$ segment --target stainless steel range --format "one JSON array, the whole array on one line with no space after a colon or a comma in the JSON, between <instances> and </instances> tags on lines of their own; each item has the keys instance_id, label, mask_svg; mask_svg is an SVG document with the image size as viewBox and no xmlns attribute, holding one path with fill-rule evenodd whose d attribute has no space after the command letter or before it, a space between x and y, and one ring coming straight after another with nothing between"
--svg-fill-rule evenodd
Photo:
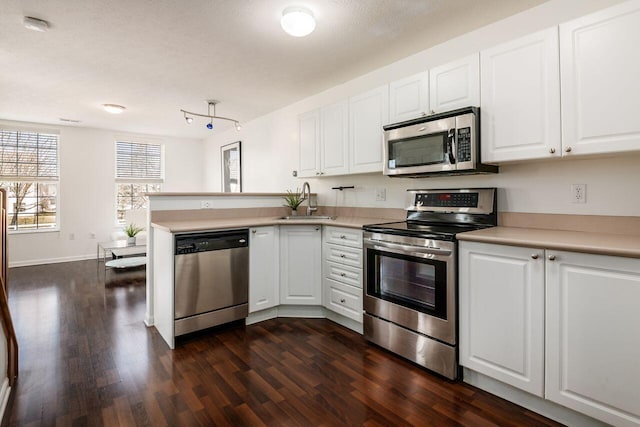
<instances>
[{"instance_id":1,"label":"stainless steel range","mask_svg":"<svg viewBox=\"0 0 640 427\"><path fill-rule=\"evenodd\" d=\"M457 248L456 233L497 226L497 205L495 188L476 189L410 190L412 202L408 210L406 221L363 226L364 276L365 286L364 309L364 335L366 339L450 379L457 379L459 371L457 361Z\"/></svg>"}]
</instances>

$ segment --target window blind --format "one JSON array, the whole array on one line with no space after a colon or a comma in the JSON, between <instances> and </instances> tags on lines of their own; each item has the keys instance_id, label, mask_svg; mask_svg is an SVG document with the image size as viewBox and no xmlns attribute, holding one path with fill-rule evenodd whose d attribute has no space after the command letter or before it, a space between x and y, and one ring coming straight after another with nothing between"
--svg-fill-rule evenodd
<instances>
[{"instance_id":1,"label":"window blind","mask_svg":"<svg viewBox=\"0 0 640 427\"><path fill-rule=\"evenodd\" d=\"M116 142L116 182L135 182L158 183L163 182L162 167L162 145L130 142Z\"/></svg>"},{"instance_id":2,"label":"window blind","mask_svg":"<svg viewBox=\"0 0 640 427\"><path fill-rule=\"evenodd\" d=\"M19 181L23 182L44 181L58 181L58 135L25 131L17 131L0 129L0 180L5 181Z\"/></svg>"}]
</instances>

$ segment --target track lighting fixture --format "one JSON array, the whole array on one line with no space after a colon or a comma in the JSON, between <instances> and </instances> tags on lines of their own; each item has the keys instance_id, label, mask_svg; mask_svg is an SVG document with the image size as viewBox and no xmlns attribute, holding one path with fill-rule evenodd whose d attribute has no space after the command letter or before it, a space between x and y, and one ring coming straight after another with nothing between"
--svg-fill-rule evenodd
<instances>
[{"instance_id":1,"label":"track lighting fixture","mask_svg":"<svg viewBox=\"0 0 640 427\"><path fill-rule=\"evenodd\" d=\"M233 122L237 131L241 130L241 125L237 120L225 117L217 116L215 111L216 105L220 102L216 100L208 100L208 114L202 114L191 112L182 109L179 111L183 112L186 122L190 124L193 120L193 116L208 118L211 120L206 124L206 128L210 130L214 129L213 119L224 120ZM213 106L213 114L210 113Z\"/></svg>"}]
</instances>

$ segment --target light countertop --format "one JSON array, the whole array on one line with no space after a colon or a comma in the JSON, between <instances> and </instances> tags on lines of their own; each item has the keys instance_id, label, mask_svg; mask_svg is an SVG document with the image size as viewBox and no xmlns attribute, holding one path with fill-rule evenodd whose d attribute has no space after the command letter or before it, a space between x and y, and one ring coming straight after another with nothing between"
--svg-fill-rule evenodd
<instances>
[{"instance_id":1,"label":"light countertop","mask_svg":"<svg viewBox=\"0 0 640 427\"><path fill-rule=\"evenodd\" d=\"M348 217L343 216L338 216L333 219L316 219L284 220L279 217L265 217L243 218L192 220L187 220L157 221L150 224L155 228L174 233L179 233L210 230L252 227L275 225L319 225L345 227L359 229L364 225L390 222L394 222L394 219L384 218Z\"/></svg>"},{"instance_id":2,"label":"light countertop","mask_svg":"<svg viewBox=\"0 0 640 427\"><path fill-rule=\"evenodd\" d=\"M640 258L640 236L634 235L611 234L576 231L566 231L528 228L504 227L499 226L491 228L457 234L457 240L530 247L607 255Z\"/></svg>"}]
</instances>

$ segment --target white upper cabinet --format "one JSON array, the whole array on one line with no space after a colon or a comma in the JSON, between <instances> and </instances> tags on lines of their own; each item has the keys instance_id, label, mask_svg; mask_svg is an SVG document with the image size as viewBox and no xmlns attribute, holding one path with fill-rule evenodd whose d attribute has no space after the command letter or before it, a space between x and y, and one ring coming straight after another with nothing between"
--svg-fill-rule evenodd
<instances>
[{"instance_id":1,"label":"white upper cabinet","mask_svg":"<svg viewBox=\"0 0 640 427\"><path fill-rule=\"evenodd\" d=\"M640 292L640 263L638 259L555 251L547 250L546 277L546 398L615 426L640 426Z\"/></svg>"},{"instance_id":2,"label":"white upper cabinet","mask_svg":"<svg viewBox=\"0 0 640 427\"><path fill-rule=\"evenodd\" d=\"M470 106L480 106L480 75L479 54L475 53L464 58L433 68L429 72L430 95L429 109L432 114Z\"/></svg>"},{"instance_id":3,"label":"white upper cabinet","mask_svg":"<svg viewBox=\"0 0 640 427\"><path fill-rule=\"evenodd\" d=\"M560 101L560 93L558 31L557 26L480 52L481 74L481 153L482 161L490 163L561 156Z\"/></svg>"},{"instance_id":4,"label":"white upper cabinet","mask_svg":"<svg viewBox=\"0 0 640 427\"><path fill-rule=\"evenodd\" d=\"M640 40L640 1L631 1L560 25L560 37L562 96L562 136L565 155L592 154L640 150L640 56L637 51Z\"/></svg>"},{"instance_id":5,"label":"white upper cabinet","mask_svg":"<svg viewBox=\"0 0 640 427\"><path fill-rule=\"evenodd\" d=\"M317 176L320 171L320 111L317 109L301 115L298 117L299 127L299 162L298 177L306 177Z\"/></svg>"},{"instance_id":6,"label":"white upper cabinet","mask_svg":"<svg viewBox=\"0 0 640 427\"><path fill-rule=\"evenodd\" d=\"M389 85L385 85L349 99L349 118L350 162L349 173L382 172L383 150L383 125L388 124L389 114Z\"/></svg>"},{"instance_id":7,"label":"white upper cabinet","mask_svg":"<svg viewBox=\"0 0 640 427\"><path fill-rule=\"evenodd\" d=\"M427 114L429 107L429 76L428 72L424 72L390 83L389 91L389 123L395 123L419 117Z\"/></svg>"},{"instance_id":8,"label":"white upper cabinet","mask_svg":"<svg viewBox=\"0 0 640 427\"><path fill-rule=\"evenodd\" d=\"M321 165L319 175L336 175L348 173L349 168L348 159L349 152L348 145L348 102L345 100L326 107L323 107L320 111L320 137Z\"/></svg>"}]
</instances>

